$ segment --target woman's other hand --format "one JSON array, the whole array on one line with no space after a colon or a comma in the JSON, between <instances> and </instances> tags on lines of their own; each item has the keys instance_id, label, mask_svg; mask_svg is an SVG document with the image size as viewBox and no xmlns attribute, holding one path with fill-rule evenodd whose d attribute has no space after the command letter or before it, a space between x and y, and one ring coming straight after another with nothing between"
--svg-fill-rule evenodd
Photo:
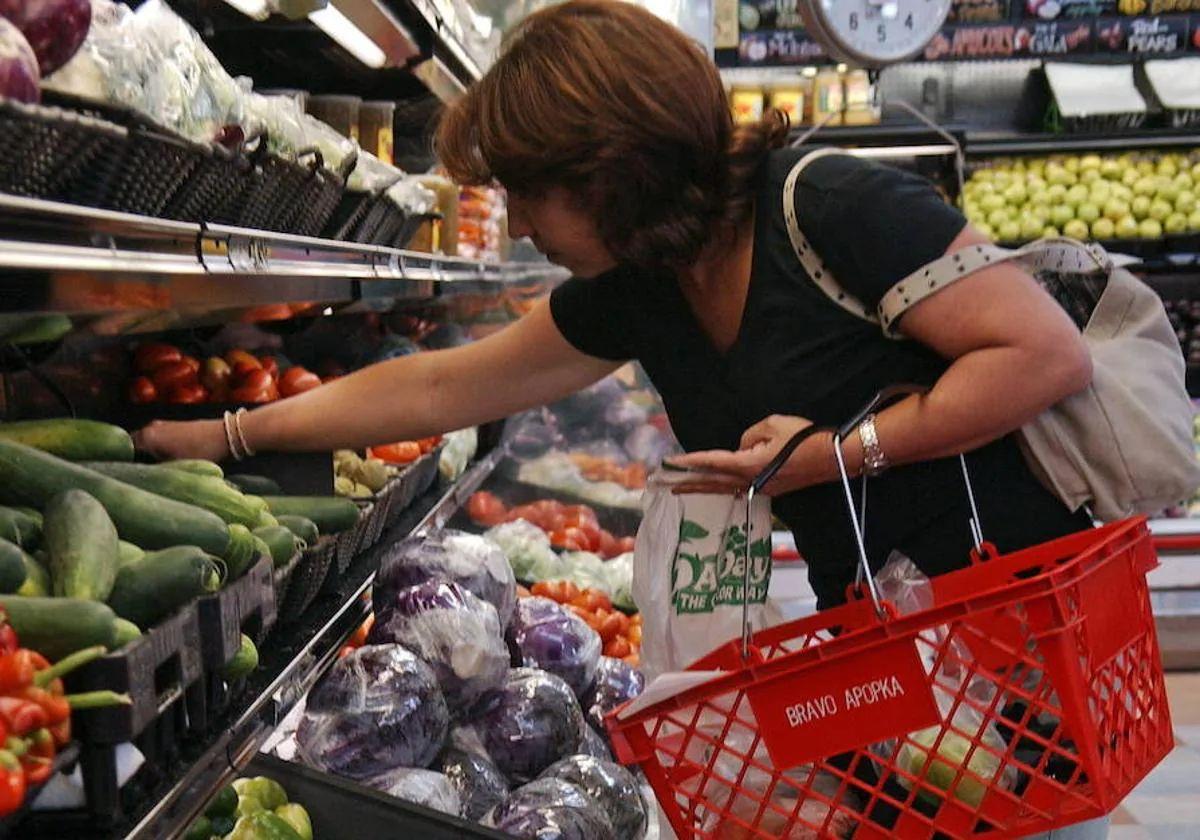
<instances>
[{"instance_id":1,"label":"woman's other hand","mask_svg":"<svg viewBox=\"0 0 1200 840\"><path fill-rule=\"evenodd\" d=\"M156 420L134 434L134 442L137 449L161 460L190 459L202 459L216 462L228 458L229 452L223 423L220 419L182 422Z\"/></svg>"}]
</instances>

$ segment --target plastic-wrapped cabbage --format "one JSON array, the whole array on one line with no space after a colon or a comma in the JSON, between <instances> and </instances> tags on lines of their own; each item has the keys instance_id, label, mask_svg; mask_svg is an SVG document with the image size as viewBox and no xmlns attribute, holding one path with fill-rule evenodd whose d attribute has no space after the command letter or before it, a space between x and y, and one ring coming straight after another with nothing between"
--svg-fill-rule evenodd
<instances>
[{"instance_id":1,"label":"plastic-wrapped cabbage","mask_svg":"<svg viewBox=\"0 0 1200 840\"><path fill-rule=\"evenodd\" d=\"M601 654L602 643L598 634L579 617L552 600L540 597L520 599L507 638L514 660L528 667L536 667L561 677L579 697L591 686Z\"/></svg>"},{"instance_id":2,"label":"plastic-wrapped cabbage","mask_svg":"<svg viewBox=\"0 0 1200 840\"><path fill-rule=\"evenodd\" d=\"M143 61L155 58L155 52L136 43L133 38L133 12L128 6L108 0L92 0L91 25L81 47L67 63L42 81L47 89L101 101L110 101L132 105L134 96L140 94Z\"/></svg>"},{"instance_id":3,"label":"plastic-wrapped cabbage","mask_svg":"<svg viewBox=\"0 0 1200 840\"><path fill-rule=\"evenodd\" d=\"M524 520L518 520L501 524L486 532L485 537L499 546L504 553L517 579L533 581L561 579L565 568L562 561L552 548L548 536L538 527Z\"/></svg>"},{"instance_id":4,"label":"plastic-wrapped cabbage","mask_svg":"<svg viewBox=\"0 0 1200 840\"><path fill-rule=\"evenodd\" d=\"M465 471L467 466L478 450L478 427L470 427L466 429L454 431L445 436L445 444L439 459L439 471L443 478L449 481L457 480Z\"/></svg>"},{"instance_id":5,"label":"plastic-wrapped cabbage","mask_svg":"<svg viewBox=\"0 0 1200 840\"><path fill-rule=\"evenodd\" d=\"M608 585L607 593L613 605L619 608L629 610L636 610L637 606L632 596L633 576L633 564L634 556L633 552L628 552L606 561L604 569L607 577Z\"/></svg>"},{"instance_id":6,"label":"plastic-wrapped cabbage","mask_svg":"<svg viewBox=\"0 0 1200 840\"><path fill-rule=\"evenodd\" d=\"M300 123L305 148L314 148L321 154L324 167L333 171L341 172L345 166L356 165L360 151L354 141L345 137L325 123L307 114L301 114Z\"/></svg>"},{"instance_id":7,"label":"plastic-wrapped cabbage","mask_svg":"<svg viewBox=\"0 0 1200 840\"><path fill-rule=\"evenodd\" d=\"M294 158L299 150L305 147L304 113L294 99L284 96L267 96L251 92L245 99L244 106L245 129L248 136L264 132L269 150L283 157Z\"/></svg>"},{"instance_id":8,"label":"plastic-wrapped cabbage","mask_svg":"<svg viewBox=\"0 0 1200 840\"><path fill-rule=\"evenodd\" d=\"M511 781L519 784L532 780L553 763L575 752L583 737L584 719L577 700L568 685L558 677L532 668L517 668L510 672L503 688L496 696L496 703L479 717L471 728L477 736L483 749L493 762Z\"/></svg>"},{"instance_id":9,"label":"plastic-wrapped cabbage","mask_svg":"<svg viewBox=\"0 0 1200 840\"><path fill-rule=\"evenodd\" d=\"M580 589L594 589L608 594L609 586L609 580L604 561L600 556L592 552L584 551L573 551L560 554L565 570L563 579L573 581Z\"/></svg>"},{"instance_id":10,"label":"plastic-wrapped cabbage","mask_svg":"<svg viewBox=\"0 0 1200 840\"><path fill-rule=\"evenodd\" d=\"M383 162L369 152L360 150L357 165L349 177L347 187L353 191L374 193L386 190L392 186L404 176L404 172Z\"/></svg>"},{"instance_id":11,"label":"plastic-wrapped cabbage","mask_svg":"<svg viewBox=\"0 0 1200 840\"><path fill-rule=\"evenodd\" d=\"M588 722L602 732L605 732L604 717L621 705L641 694L645 687L645 679L642 673L632 666L620 659L604 656L599 661L593 683L581 700Z\"/></svg>"},{"instance_id":12,"label":"plastic-wrapped cabbage","mask_svg":"<svg viewBox=\"0 0 1200 840\"><path fill-rule=\"evenodd\" d=\"M531 840L616 840L612 825L602 810L578 787L559 779L546 778L534 781L514 791L506 802L498 806L487 818L486 824L514 836Z\"/></svg>"},{"instance_id":13,"label":"plastic-wrapped cabbage","mask_svg":"<svg viewBox=\"0 0 1200 840\"><path fill-rule=\"evenodd\" d=\"M508 783L497 767L485 756L451 747L443 754L440 764L441 771L457 792L461 806L461 813L464 818L477 822L508 797Z\"/></svg>"},{"instance_id":14,"label":"plastic-wrapped cabbage","mask_svg":"<svg viewBox=\"0 0 1200 840\"><path fill-rule=\"evenodd\" d=\"M307 765L354 779L369 778L396 767L426 767L434 761L444 745L449 727L449 712L430 667L399 645L368 645L338 660L309 696L306 711L297 732L298 754Z\"/></svg>"},{"instance_id":15,"label":"plastic-wrapped cabbage","mask_svg":"<svg viewBox=\"0 0 1200 840\"><path fill-rule=\"evenodd\" d=\"M647 808L641 797L638 783L633 774L623 767L612 762L581 755L566 758L547 769L540 778L545 779L551 778L563 780L578 787L605 813L612 825L617 840L641 840L645 833L647 825Z\"/></svg>"},{"instance_id":16,"label":"plastic-wrapped cabbage","mask_svg":"<svg viewBox=\"0 0 1200 840\"><path fill-rule=\"evenodd\" d=\"M463 814L461 802L456 788L444 773L416 768L398 767L363 781L367 787L386 793L391 796L457 817Z\"/></svg>"},{"instance_id":17,"label":"plastic-wrapped cabbage","mask_svg":"<svg viewBox=\"0 0 1200 840\"><path fill-rule=\"evenodd\" d=\"M418 655L432 668L452 713L457 716L466 712L486 693L500 688L507 674L509 662L496 609L453 582L434 579L399 591L382 601L375 600L376 619L369 638L372 643L394 643L403 645Z\"/></svg>"},{"instance_id":18,"label":"plastic-wrapped cabbage","mask_svg":"<svg viewBox=\"0 0 1200 840\"><path fill-rule=\"evenodd\" d=\"M583 739L577 748L577 754L610 761L615 760L605 738L589 723L585 728Z\"/></svg>"},{"instance_id":19,"label":"plastic-wrapped cabbage","mask_svg":"<svg viewBox=\"0 0 1200 840\"><path fill-rule=\"evenodd\" d=\"M495 543L481 536L448 529L422 537L411 537L392 545L383 556L374 587L377 604L386 605L402 589L433 579L452 581L495 608L502 626L506 627L511 620L516 601L516 584L513 572L504 554Z\"/></svg>"},{"instance_id":20,"label":"plastic-wrapped cabbage","mask_svg":"<svg viewBox=\"0 0 1200 840\"><path fill-rule=\"evenodd\" d=\"M422 184L418 178L405 176L386 190L386 196L405 212L410 215L420 215L434 213L438 210L437 196L434 192Z\"/></svg>"}]
</instances>

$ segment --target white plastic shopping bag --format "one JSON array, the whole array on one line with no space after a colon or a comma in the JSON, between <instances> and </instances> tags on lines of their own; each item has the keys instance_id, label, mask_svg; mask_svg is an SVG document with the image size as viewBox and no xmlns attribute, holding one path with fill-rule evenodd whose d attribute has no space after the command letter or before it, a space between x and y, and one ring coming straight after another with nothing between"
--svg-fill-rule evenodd
<instances>
[{"instance_id":1,"label":"white plastic shopping bag","mask_svg":"<svg viewBox=\"0 0 1200 840\"><path fill-rule=\"evenodd\" d=\"M753 499L750 521L750 535L746 535L746 499L729 495L692 494L674 495L671 488L689 476L683 472L663 469L650 477L643 500L643 519L637 535L633 577L633 598L643 618L642 668L649 681L659 674L682 670L715 647L742 636L746 543L749 538L748 619L752 632L782 622L782 614L768 595L771 572L771 518L769 497L760 494Z\"/></svg>"}]
</instances>

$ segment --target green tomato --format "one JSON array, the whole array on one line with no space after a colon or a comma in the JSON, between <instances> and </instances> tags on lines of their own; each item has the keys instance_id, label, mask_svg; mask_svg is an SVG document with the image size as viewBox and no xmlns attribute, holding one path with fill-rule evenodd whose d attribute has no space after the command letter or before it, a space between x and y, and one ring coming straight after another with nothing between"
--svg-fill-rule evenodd
<instances>
[{"instance_id":1,"label":"green tomato","mask_svg":"<svg viewBox=\"0 0 1200 840\"><path fill-rule=\"evenodd\" d=\"M1151 218L1161 222L1168 218L1174 210L1173 204L1160 198L1153 201L1148 215Z\"/></svg>"},{"instance_id":2,"label":"green tomato","mask_svg":"<svg viewBox=\"0 0 1200 840\"><path fill-rule=\"evenodd\" d=\"M1144 195L1136 195L1131 202L1131 211L1135 218L1139 221L1148 217L1152 203L1151 197Z\"/></svg>"},{"instance_id":3,"label":"green tomato","mask_svg":"<svg viewBox=\"0 0 1200 840\"><path fill-rule=\"evenodd\" d=\"M1101 215L1100 208L1095 204L1090 202L1080 204L1076 211L1076 217L1081 220L1089 224L1093 223L1099 219Z\"/></svg>"},{"instance_id":4,"label":"green tomato","mask_svg":"<svg viewBox=\"0 0 1200 840\"><path fill-rule=\"evenodd\" d=\"M1180 192L1176 199L1174 206L1176 211L1181 213L1188 214L1197 208L1198 204L1196 194L1188 189Z\"/></svg>"},{"instance_id":5,"label":"green tomato","mask_svg":"<svg viewBox=\"0 0 1200 840\"><path fill-rule=\"evenodd\" d=\"M1061 236L1061 234L1058 228L1052 225L1044 228L1041 234L1041 238L1057 238Z\"/></svg>"},{"instance_id":6,"label":"green tomato","mask_svg":"<svg viewBox=\"0 0 1200 840\"><path fill-rule=\"evenodd\" d=\"M1120 162L1110 158L1102 161L1100 168L1101 174L1108 179L1119 179L1123 172L1123 168Z\"/></svg>"},{"instance_id":7,"label":"green tomato","mask_svg":"<svg viewBox=\"0 0 1200 840\"><path fill-rule=\"evenodd\" d=\"M1115 235L1115 225L1113 221L1107 218L1099 218L1091 224L1091 233L1093 238L1103 240L1112 239Z\"/></svg>"},{"instance_id":8,"label":"green tomato","mask_svg":"<svg viewBox=\"0 0 1200 840\"><path fill-rule=\"evenodd\" d=\"M1156 220L1152 219L1145 219L1136 225L1137 235L1144 239L1157 239L1162 237L1164 230L1163 224Z\"/></svg>"},{"instance_id":9,"label":"green tomato","mask_svg":"<svg viewBox=\"0 0 1200 840\"><path fill-rule=\"evenodd\" d=\"M1139 224L1132 216L1128 215L1116 221L1115 230L1115 234L1118 238L1125 239L1130 239L1137 238L1139 234ZM1153 220L1146 220L1156 224Z\"/></svg>"},{"instance_id":10,"label":"green tomato","mask_svg":"<svg viewBox=\"0 0 1200 840\"><path fill-rule=\"evenodd\" d=\"M997 231L1000 241L1007 242L1015 242L1019 240L1021 235L1021 226L1017 221L1007 220L1001 225Z\"/></svg>"},{"instance_id":11,"label":"green tomato","mask_svg":"<svg viewBox=\"0 0 1200 840\"><path fill-rule=\"evenodd\" d=\"M1050 207L1050 220L1052 224L1061 228L1074 218L1074 212L1070 206L1058 204Z\"/></svg>"},{"instance_id":12,"label":"green tomato","mask_svg":"<svg viewBox=\"0 0 1200 840\"><path fill-rule=\"evenodd\" d=\"M1129 203L1115 198L1110 198L1104 205L1103 215L1108 218L1116 222L1130 215L1130 207Z\"/></svg>"},{"instance_id":13,"label":"green tomato","mask_svg":"<svg viewBox=\"0 0 1200 840\"><path fill-rule=\"evenodd\" d=\"M1080 240L1084 240L1088 239L1090 231L1087 223L1079 219L1073 219L1064 226L1063 231L1064 235L1073 239Z\"/></svg>"},{"instance_id":14,"label":"green tomato","mask_svg":"<svg viewBox=\"0 0 1200 840\"><path fill-rule=\"evenodd\" d=\"M1188 218L1184 213L1177 212L1170 215L1163 224L1164 231L1168 234L1181 234L1187 232L1188 228Z\"/></svg>"}]
</instances>

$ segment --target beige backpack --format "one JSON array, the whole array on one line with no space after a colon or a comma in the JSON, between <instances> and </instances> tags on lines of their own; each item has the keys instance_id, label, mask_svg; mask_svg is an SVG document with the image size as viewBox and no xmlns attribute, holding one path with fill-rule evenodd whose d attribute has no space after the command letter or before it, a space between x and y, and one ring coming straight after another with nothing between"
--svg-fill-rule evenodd
<instances>
[{"instance_id":1,"label":"beige backpack","mask_svg":"<svg viewBox=\"0 0 1200 840\"><path fill-rule=\"evenodd\" d=\"M813 160L842 150L820 149L805 156L790 172L784 188L783 208L789 234L799 260L811 278L831 300L858 317L878 324L888 337L899 338L890 328L907 309L960 278L1003 262L1014 262L1028 270L1083 327L1082 334L1092 355L1094 377L1087 389L1063 400L1020 429L1021 447L1032 470L1072 511L1086 505L1098 520L1109 522L1139 513L1153 514L1189 498L1200 484L1200 470L1192 438L1193 408L1185 387L1185 364L1160 297L1127 269L1117 266L1101 246L1064 238L1035 241L1013 251L992 245L972 246L936 259L894 285L882 299L876 311L870 311L837 283L801 231L795 211L794 190L801 172Z\"/></svg>"}]
</instances>

